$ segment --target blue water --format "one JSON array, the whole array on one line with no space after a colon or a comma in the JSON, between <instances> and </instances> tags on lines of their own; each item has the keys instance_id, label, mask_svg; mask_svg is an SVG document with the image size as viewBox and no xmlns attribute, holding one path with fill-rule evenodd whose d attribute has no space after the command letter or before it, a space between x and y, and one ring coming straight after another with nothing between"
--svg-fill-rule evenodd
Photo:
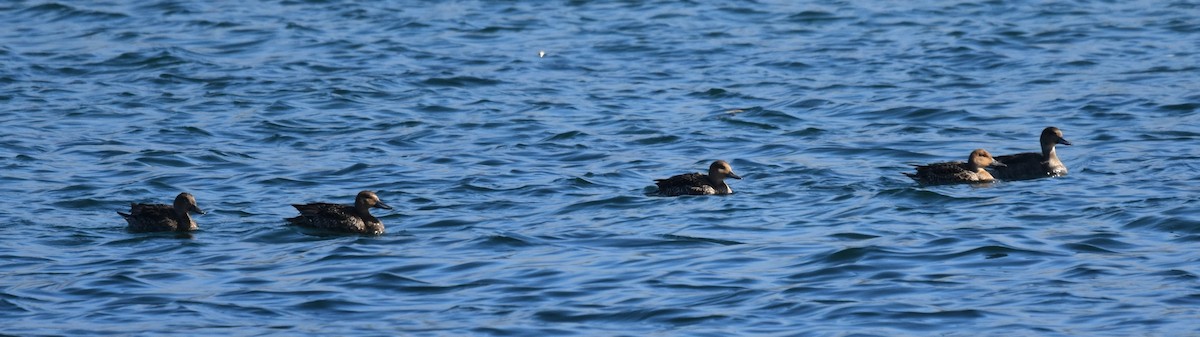
<instances>
[{"instance_id":1,"label":"blue water","mask_svg":"<svg viewBox=\"0 0 1200 337\"><path fill-rule=\"evenodd\" d=\"M1200 335L1200 93L1200 4L1184 1L679 2L675 1L123 1L69 2L16 0L0 3L0 293L0 334L32 335L647 336L684 335L853 336L1108 336ZM1036 151L1039 130L1053 124L1075 145L1057 150L1072 173L1065 177L970 186L919 186L902 175L914 164L963 159L975 147L997 154ZM378 237L316 235L283 225L295 202L349 202L363 189L375 190L395 211L377 211L388 232ZM167 203L180 191L190 191L209 214L197 217L201 230L189 236L128 233L116 212L135 202ZM652 179L702 170L714 159L726 159L744 179L730 183L737 194L720 197L654 198Z\"/></svg>"}]
</instances>

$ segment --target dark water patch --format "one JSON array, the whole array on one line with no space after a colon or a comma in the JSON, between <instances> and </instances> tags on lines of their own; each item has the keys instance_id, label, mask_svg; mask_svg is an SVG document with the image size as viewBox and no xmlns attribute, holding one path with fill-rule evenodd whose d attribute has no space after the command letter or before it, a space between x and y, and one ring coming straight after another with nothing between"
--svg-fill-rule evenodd
<instances>
[{"instance_id":1,"label":"dark water patch","mask_svg":"<svg viewBox=\"0 0 1200 337\"><path fill-rule=\"evenodd\" d=\"M292 186L296 187L309 186L319 186L319 182L312 181L280 177L269 177L267 178L257 179L253 182L258 185L267 186Z\"/></svg>"},{"instance_id":2,"label":"dark water patch","mask_svg":"<svg viewBox=\"0 0 1200 337\"><path fill-rule=\"evenodd\" d=\"M590 163L602 161L609 157L609 154L597 152L589 153L573 153L577 151L567 151L564 155L558 156L558 159L563 162L577 162Z\"/></svg>"},{"instance_id":3,"label":"dark water patch","mask_svg":"<svg viewBox=\"0 0 1200 337\"><path fill-rule=\"evenodd\" d=\"M513 248L533 246L533 243L518 237L514 237L506 235L494 235L485 237L480 240L477 240L476 244L486 247L495 249L496 248L506 247Z\"/></svg>"},{"instance_id":4,"label":"dark water patch","mask_svg":"<svg viewBox=\"0 0 1200 337\"><path fill-rule=\"evenodd\" d=\"M1180 233L1193 234L1200 233L1200 221L1194 219L1190 219L1174 217L1150 216L1142 216L1124 225L1123 228L1135 229L1140 228L1148 228L1160 231L1175 233Z\"/></svg>"},{"instance_id":5,"label":"dark water patch","mask_svg":"<svg viewBox=\"0 0 1200 337\"><path fill-rule=\"evenodd\" d=\"M125 71L132 69L138 69L145 70L166 68L179 65L188 64L190 60L182 58L167 50L158 50L160 51L142 52L126 52L109 59L96 63L84 65L90 68L99 68L103 69L120 68ZM169 79L175 75L162 74L158 76L166 76L165 79ZM112 69L107 71L115 72L119 70Z\"/></svg>"},{"instance_id":6,"label":"dark water patch","mask_svg":"<svg viewBox=\"0 0 1200 337\"><path fill-rule=\"evenodd\" d=\"M827 11L817 10L805 10L800 12L788 15L787 20L794 22L805 24L828 24L834 21L851 19L847 17L840 17L833 13Z\"/></svg>"},{"instance_id":7,"label":"dark water patch","mask_svg":"<svg viewBox=\"0 0 1200 337\"><path fill-rule=\"evenodd\" d=\"M810 271L787 275L785 279L809 282L826 282L846 277L879 271L877 267L866 265L860 265L839 263L839 266L820 268ZM845 260L852 258L844 256L848 254L854 254L857 252L847 252L838 258ZM815 260L817 261L824 262L829 262L827 258Z\"/></svg>"},{"instance_id":8,"label":"dark water patch","mask_svg":"<svg viewBox=\"0 0 1200 337\"><path fill-rule=\"evenodd\" d=\"M1084 253L1105 254L1116 254L1116 252L1109 250L1090 244L1076 243L1071 244L1067 244L1063 246L1064 249L1072 251Z\"/></svg>"},{"instance_id":9,"label":"dark water patch","mask_svg":"<svg viewBox=\"0 0 1200 337\"><path fill-rule=\"evenodd\" d=\"M1053 256L1049 253L1029 250L1025 250L999 246L984 246L957 253L952 254L945 256L950 258L973 257L978 257L987 260L1014 257L1020 257L1027 258L1035 256ZM1024 263L1022 262L1014 262L1017 263Z\"/></svg>"},{"instance_id":10,"label":"dark water patch","mask_svg":"<svg viewBox=\"0 0 1200 337\"><path fill-rule=\"evenodd\" d=\"M440 112L456 112L461 110L455 108L437 105L428 105L426 106L420 106L416 107L417 110L423 112L437 113Z\"/></svg>"},{"instance_id":11,"label":"dark water patch","mask_svg":"<svg viewBox=\"0 0 1200 337\"><path fill-rule=\"evenodd\" d=\"M757 99L757 98L722 88L711 88L702 92L694 92L689 95L700 98L715 99Z\"/></svg>"},{"instance_id":12,"label":"dark water patch","mask_svg":"<svg viewBox=\"0 0 1200 337\"><path fill-rule=\"evenodd\" d=\"M1199 304L1200 304L1200 293L1191 294L1168 300L1165 304L1176 305L1189 305L1193 306Z\"/></svg>"},{"instance_id":13,"label":"dark water patch","mask_svg":"<svg viewBox=\"0 0 1200 337\"><path fill-rule=\"evenodd\" d=\"M359 302L341 299L320 299L303 302L293 306L293 310L304 311L316 313L338 313L343 315L352 316L370 307L368 304Z\"/></svg>"},{"instance_id":14,"label":"dark water patch","mask_svg":"<svg viewBox=\"0 0 1200 337\"><path fill-rule=\"evenodd\" d=\"M473 223L472 221L463 220L459 219L444 219L417 226L423 228L435 228L458 227L471 227Z\"/></svg>"},{"instance_id":15,"label":"dark water patch","mask_svg":"<svg viewBox=\"0 0 1200 337\"><path fill-rule=\"evenodd\" d=\"M503 83L502 81L491 79L468 76L457 76L455 77L447 77L443 78L435 77L426 79L422 83L428 86L441 87L466 87L489 86L497 85Z\"/></svg>"},{"instance_id":16,"label":"dark water patch","mask_svg":"<svg viewBox=\"0 0 1200 337\"><path fill-rule=\"evenodd\" d=\"M1062 272L1061 275L1067 279L1076 279L1091 280L1114 275L1113 271L1106 268L1098 267L1087 265L1078 265Z\"/></svg>"},{"instance_id":17,"label":"dark water patch","mask_svg":"<svg viewBox=\"0 0 1200 337\"><path fill-rule=\"evenodd\" d=\"M823 129L812 127L808 127L803 129L788 132L782 135L788 136L803 137L801 138L815 139L820 137L829 131Z\"/></svg>"},{"instance_id":18,"label":"dark water patch","mask_svg":"<svg viewBox=\"0 0 1200 337\"><path fill-rule=\"evenodd\" d=\"M742 242L727 240L711 238L706 238L687 236L671 234L664 234L663 238L671 240L689 241L706 242L713 243L721 245L736 245L743 244Z\"/></svg>"},{"instance_id":19,"label":"dark water patch","mask_svg":"<svg viewBox=\"0 0 1200 337\"><path fill-rule=\"evenodd\" d=\"M473 282L455 285L439 286L428 285L424 286L413 286L393 287L391 290L405 293L431 295L452 293L475 288L490 286L493 283L485 281L481 281L477 282Z\"/></svg>"},{"instance_id":20,"label":"dark water patch","mask_svg":"<svg viewBox=\"0 0 1200 337\"><path fill-rule=\"evenodd\" d=\"M1077 61L1072 61L1063 63L1063 65L1073 67L1090 67L1098 65L1096 62L1088 60L1075 60Z\"/></svg>"},{"instance_id":21,"label":"dark water patch","mask_svg":"<svg viewBox=\"0 0 1200 337\"><path fill-rule=\"evenodd\" d=\"M932 121L934 120L943 121L963 118L969 115L966 111L960 110L948 110L944 109L915 107L904 107L892 108L881 110L864 112L863 114L873 116L880 118L895 118L908 119L922 121Z\"/></svg>"},{"instance_id":22,"label":"dark water patch","mask_svg":"<svg viewBox=\"0 0 1200 337\"><path fill-rule=\"evenodd\" d=\"M120 13L83 9L55 2L51 2L19 10L16 13L29 16L35 18L48 18L52 21L77 21L88 22L107 21L123 19L130 16Z\"/></svg>"},{"instance_id":23,"label":"dark water patch","mask_svg":"<svg viewBox=\"0 0 1200 337\"><path fill-rule=\"evenodd\" d=\"M1160 109L1165 110L1169 112L1190 113L1195 111L1200 108L1200 103L1183 103L1181 104L1176 104L1164 105L1160 106Z\"/></svg>"},{"instance_id":24,"label":"dark water patch","mask_svg":"<svg viewBox=\"0 0 1200 337\"><path fill-rule=\"evenodd\" d=\"M855 233L835 233L837 234L828 235L831 237L844 240L850 240L857 241L874 239L879 237L879 236L867 234Z\"/></svg>"},{"instance_id":25,"label":"dark water patch","mask_svg":"<svg viewBox=\"0 0 1200 337\"><path fill-rule=\"evenodd\" d=\"M669 135L665 136L661 136L644 138L637 139L633 142L644 145L662 144L677 143L681 138L677 136Z\"/></svg>"},{"instance_id":26,"label":"dark water patch","mask_svg":"<svg viewBox=\"0 0 1200 337\"><path fill-rule=\"evenodd\" d=\"M54 206L69 209L87 209L106 204L105 201L89 198L82 198L78 199L57 200L50 204ZM58 192L70 192L70 190L91 190L95 187L80 185L73 185L57 191Z\"/></svg>"},{"instance_id":27,"label":"dark water patch","mask_svg":"<svg viewBox=\"0 0 1200 337\"><path fill-rule=\"evenodd\" d=\"M792 71L803 71L809 69L813 67L812 65L801 62L793 61L782 61L780 62L766 62L758 64L756 66L771 67L783 70Z\"/></svg>"},{"instance_id":28,"label":"dark water patch","mask_svg":"<svg viewBox=\"0 0 1200 337\"><path fill-rule=\"evenodd\" d=\"M271 34L266 31L257 31L251 30L248 32L266 36L259 38L250 38L241 34L237 34L242 38L238 40L227 42L211 46L211 48L217 50L216 54L221 55L228 56L247 53L257 48L265 45L271 41Z\"/></svg>"},{"instance_id":29,"label":"dark water patch","mask_svg":"<svg viewBox=\"0 0 1200 337\"><path fill-rule=\"evenodd\" d=\"M616 248L626 248L669 249L698 248L712 246L714 242L707 240L682 240L674 237L658 239L624 237L622 238L606 238L589 240L585 241L588 246Z\"/></svg>"},{"instance_id":30,"label":"dark water patch","mask_svg":"<svg viewBox=\"0 0 1200 337\"><path fill-rule=\"evenodd\" d=\"M567 214L579 211L586 211L609 207L626 208L630 208L639 204L640 198L632 196L617 196L606 198L575 202L564 207L558 211L558 214Z\"/></svg>"},{"instance_id":31,"label":"dark water patch","mask_svg":"<svg viewBox=\"0 0 1200 337\"><path fill-rule=\"evenodd\" d=\"M760 123L746 120L738 119L725 119L728 123L742 126L755 128L763 130L776 130L779 128L774 125L766 123Z\"/></svg>"},{"instance_id":32,"label":"dark water patch","mask_svg":"<svg viewBox=\"0 0 1200 337\"><path fill-rule=\"evenodd\" d=\"M577 323L590 322L609 323L638 322L649 321L670 324L689 324L697 322L725 318L721 315L699 313L693 310L683 309L649 309L629 308L625 309L611 308L607 310L601 310L597 312L590 310L579 311L575 310L561 310L543 311L535 313L536 319L550 323Z\"/></svg>"},{"instance_id":33,"label":"dark water patch","mask_svg":"<svg viewBox=\"0 0 1200 337\"><path fill-rule=\"evenodd\" d=\"M1172 269L1174 270L1170 270L1152 273L1150 275L1160 276L1168 279L1172 279L1180 281L1192 281L1200 279L1197 275L1187 271L1181 270L1176 270Z\"/></svg>"},{"instance_id":34,"label":"dark water patch","mask_svg":"<svg viewBox=\"0 0 1200 337\"><path fill-rule=\"evenodd\" d=\"M1149 74L1159 73L1194 72L1200 69L1200 68L1192 66L1177 67L1159 66L1152 66L1152 67L1120 73L1126 75Z\"/></svg>"},{"instance_id":35,"label":"dark water patch","mask_svg":"<svg viewBox=\"0 0 1200 337\"><path fill-rule=\"evenodd\" d=\"M556 134L552 136L542 140L542 142L555 142L571 140L582 139L587 139L590 135L584 132L576 130L572 130L574 131L570 131Z\"/></svg>"}]
</instances>

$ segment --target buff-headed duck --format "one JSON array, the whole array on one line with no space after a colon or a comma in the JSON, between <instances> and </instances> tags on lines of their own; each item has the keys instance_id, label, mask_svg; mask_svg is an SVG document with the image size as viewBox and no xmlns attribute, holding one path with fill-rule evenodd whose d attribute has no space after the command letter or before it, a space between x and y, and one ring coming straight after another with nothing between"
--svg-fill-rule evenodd
<instances>
[{"instance_id":1,"label":"buff-headed duck","mask_svg":"<svg viewBox=\"0 0 1200 337\"><path fill-rule=\"evenodd\" d=\"M1006 164L994 159L989 152L983 149L977 149L972 151L966 162L946 162L915 166L917 173L903 173L907 176L923 184L933 185L940 184L971 183L977 183L990 182L994 180L993 176L983 168L990 166L1002 166Z\"/></svg>"},{"instance_id":2,"label":"buff-headed duck","mask_svg":"<svg viewBox=\"0 0 1200 337\"><path fill-rule=\"evenodd\" d=\"M128 230L136 232L152 232L175 231L183 232L197 230L198 226L188 212L205 213L197 206L194 196L189 193L183 192L176 197L172 205L132 203L130 213L116 212L128 222Z\"/></svg>"},{"instance_id":3,"label":"buff-headed duck","mask_svg":"<svg viewBox=\"0 0 1200 337\"><path fill-rule=\"evenodd\" d=\"M656 179L655 182L658 188L658 194L665 196L696 195L733 194L732 188L723 181L727 178L743 179L734 173L730 165L722 160L716 160L709 166L708 174L692 173L678 175L665 179Z\"/></svg>"},{"instance_id":4,"label":"buff-headed duck","mask_svg":"<svg viewBox=\"0 0 1200 337\"><path fill-rule=\"evenodd\" d=\"M383 223L369 212L370 208L392 209L392 207L382 202L374 192L368 191L362 191L357 194L354 206L329 203L294 204L293 206L300 212L299 216L285 219L290 223L298 226L336 232L376 235L382 234L385 229Z\"/></svg>"}]
</instances>

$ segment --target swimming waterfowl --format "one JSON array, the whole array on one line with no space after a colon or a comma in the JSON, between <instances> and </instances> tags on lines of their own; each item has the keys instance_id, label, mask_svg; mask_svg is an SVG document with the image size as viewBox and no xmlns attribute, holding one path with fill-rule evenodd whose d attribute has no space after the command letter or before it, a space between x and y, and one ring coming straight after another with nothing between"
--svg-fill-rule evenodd
<instances>
[{"instance_id":1,"label":"swimming waterfowl","mask_svg":"<svg viewBox=\"0 0 1200 337\"><path fill-rule=\"evenodd\" d=\"M1002 166L1006 164L996 160L985 149L976 149L971 152L967 162L946 162L915 166L917 173L903 173L907 176L921 183L930 185L939 184L969 183L988 182L995 180L993 176L983 168L989 166Z\"/></svg>"},{"instance_id":2,"label":"swimming waterfowl","mask_svg":"<svg viewBox=\"0 0 1200 337\"><path fill-rule=\"evenodd\" d=\"M1062 132L1057 128L1052 126L1044 129L1041 134L1039 141L1041 148L1041 153L1030 152L994 157L1007 165L1006 167L998 167L992 168L993 174L996 178L1004 180L1017 180L1061 176L1067 174L1067 168L1057 156L1055 149L1055 144L1073 145L1064 138Z\"/></svg>"},{"instance_id":3,"label":"swimming waterfowl","mask_svg":"<svg viewBox=\"0 0 1200 337\"><path fill-rule=\"evenodd\" d=\"M336 232L378 235L383 233L385 228L382 222L370 214L369 209L374 208L392 209L392 207L382 202L374 192L364 190L358 193L353 206L327 203L296 204L292 205L302 214L296 217L285 219L292 224L300 226Z\"/></svg>"},{"instance_id":4,"label":"swimming waterfowl","mask_svg":"<svg viewBox=\"0 0 1200 337\"><path fill-rule=\"evenodd\" d=\"M707 175L699 173L691 173L678 175L665 179L656 179L655 182L658 187L659 194L664 196L697 195L732 194L732 190L723 180L728 177L741 180L742 178L734 173L730 165L726 162L722 160L717 160L711 164Z\"/></svg>"},{"instance_id":5,"label":"swimming waterfowl","mask_svg":"<svg viewBox=\"0 0 1200 337\"><path fill-rule=\"evenodd\" d=\"M136 232L190 231L199 229L196 223L190 216L188 212L205 213L197 206L194 196L189 193L183 192L176 197L172 205L132 203L130 213L116 212L128 222L128 230Z\"/></svg>"}]
</instances>

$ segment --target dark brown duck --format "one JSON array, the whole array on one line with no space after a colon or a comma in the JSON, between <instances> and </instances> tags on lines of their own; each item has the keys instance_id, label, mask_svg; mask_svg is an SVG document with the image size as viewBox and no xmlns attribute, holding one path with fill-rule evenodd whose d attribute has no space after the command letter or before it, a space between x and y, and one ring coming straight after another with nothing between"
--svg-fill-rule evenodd
<instances>
[{"instance_id":1,"label":"dark brown duck","mask_svg":"<svg viewBox=\"0 0 1200 337\"><path fill-rule=\"evenodd\" d=\"M293 204L293 206L300 212L299 216L285 219L291 224L304 227L336 232L376 235L384 233L385 228L381 221L369 213L369 208L375 208L392 209L392 207L384 203L372 191L360 191L356 197L354 205L346 205L327 203Z\"/></svg>"},{"instance_id":2,"label":"dark brown duck","mask_svg":"<svg viewBox=\"0 0 1200 337\"><path fill-rule=\"evenodd\" d=\"M678 175L665 179L656 179L655 182L658 188L658 193L665 196L696 195L733 194L732 188L723 181L727 178L743 179L734 173L730 165L722 160L717 160L710 165L707 175L699 173L691 173Z\"/></svg>"},{"instance_id":3,"label":"dark brown duck","mask_svg":"<svg viewBox=\"0 0 1200 337\"><path fill-rule=\"evenodd\" d=\"M132 203L130 213L116 212L128 222L128 230L136 232L151 232L174 231L185 232L199 229L196 223L190 216L188 212L205 213L197 206L194 196L185 192L179 194L174 200L173 205Z\"/></svg>"},{"instance_id":4,"label":"dark brown duck","mask_svg":"<svg viewBox=\"0 0 1200 337\"><path fill-rule=\"evenodd\" d=\"M1067 174L1067 169L1056 154L1055 148L1056 144L1067 145L1073 145L1064 138L1062 132L1057 128L1052 126L1044 129L1041 134L1039 141L1041 148L1041 153L1029 152L995 157L995 159L1005 163L1005 167L992 167L993 176L1002 180L1018 180L1060 176Z\"/></svg>"},{"instance_id":5,"label":"dark brown duck","mask_svg":"<svg viewBox=\"0 0 1200 337\"><path fill-rule=\"evenodd\" d=\"M946 162L915 166L917 173L903 173L907 176L923 184L931 185L944 184L990 182L994 180L993 176L983 168L990 166L1002 166L1006 164L996 160L985 149L977 149L972 151L966 162Z\"/></svg>"}]
</instances>

